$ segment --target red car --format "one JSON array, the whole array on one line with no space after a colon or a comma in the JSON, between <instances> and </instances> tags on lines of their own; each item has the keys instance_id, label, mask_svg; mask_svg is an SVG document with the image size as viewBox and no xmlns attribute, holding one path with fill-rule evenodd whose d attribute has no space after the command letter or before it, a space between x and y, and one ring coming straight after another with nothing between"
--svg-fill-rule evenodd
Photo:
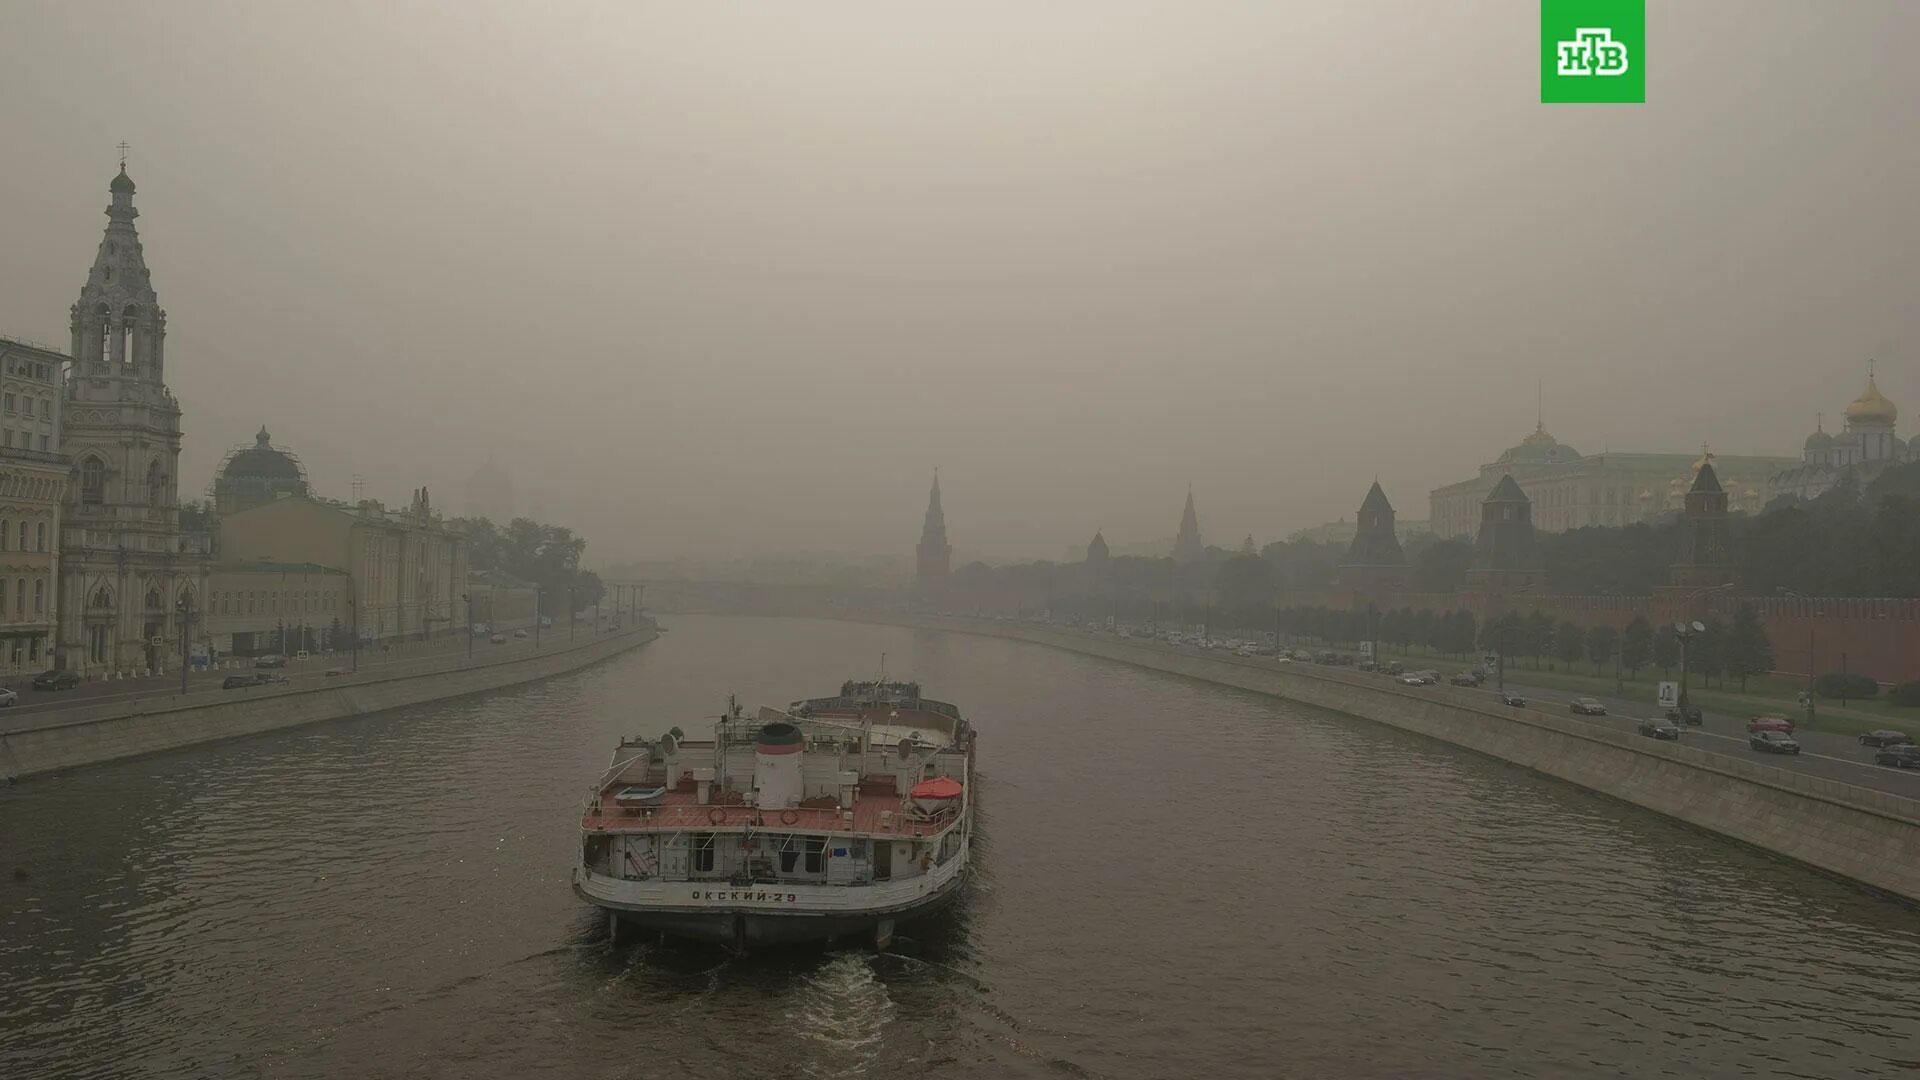
<instances>
[{"instance_id":1,"label":"red car","mask_svg":"<svg viewBox=\"0 0 1920 1080\"><path fill-rule=\"evenodd\" d=\"M1774 731L1790 735L1796 730L1792 719L1780 714L1763 714L1750 719L1747 724L1747 731L1750 735L1765 731Z\"/></svg>"}]
</instances>

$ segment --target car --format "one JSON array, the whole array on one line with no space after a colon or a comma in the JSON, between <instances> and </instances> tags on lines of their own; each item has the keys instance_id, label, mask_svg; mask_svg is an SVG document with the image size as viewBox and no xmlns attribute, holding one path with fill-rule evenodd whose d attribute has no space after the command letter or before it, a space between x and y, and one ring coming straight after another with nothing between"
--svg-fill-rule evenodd
<instances>
[{"instance_id":1,"label":"car","mask_svg":"<svg viewBox=\"0 0 1920 1080\"><path fill-rule=\"evenodd\" d=\"M325 677L337 677L344 676L349 674L349 668L333 667L328 669L324 673Z\"/></svg>"},{"instance_id":2,"label":"car","mask_svg":"<svg viewBox=\"0 0 1920 1080\"><path fill-rule=\"evenodd\" d=\"M260 684L261 676L254 674L239 674L227 676L222 683L222 690L228 690L253 687Z\"/></svg>"},{"instance_id":3,"label":"car","mask_svg":"<svg viewBox=\"0 0 1920 1080\"><path fill-rule=\"evenodd\" d=\"M289 683L289 677L273 672L258 672L254 676L258 685L285 684Z\"/></svg>"},{"instance_id":4,"label":"car","mask_svg":"<svg viewBox=\"0 0 1920 1080\"><path fill-rule=\"evenodd\" d=\"M1581 697L1572 700L1569 704L1570 712L1577 715L1602 716L1608 715L1604 705L1596 699L1591 697Z\"/></svg>"},{"instance_id":5,"label":"car","mask_svg":"<svg viewBox=\"0 0 1920 1080\"><path fill-rule=\"evenodd\" d=\"M1799 754L1801 750L1800 744L1789 734L1781 730L1758 730L1750 736L1749 741L1751 748L1757 751L1770 753Z\"/></svg>"},{"instance_id":6,"label":"car","mask_svg":"<svg viewBox=\"0 0 1920 1080\"><path fill-rule=\"evenodd\" d=\"M1512 707L1525 707L1527 703L1526 699L1522 696L1515 693L1507 692L1500 695L1503 704Z\"/></svg>"},{"instance_id":7,"label":"car","mask_svg":"<svg viewBox=\"0 0 1920 1080\"><path fill-rule=\"evenodd\" d=\"M490 637L490 642L497 645L507 643L507 638L504 634L496 633Z\"/></svg>"},{"instance_id":8,"label":"car","mask_svg":"<svg viewBox=\"0 0 1920 1080\"><path fill-rule=\"evenodd\" d=\"M1873 756L1876 764L1900 768L1913 768L1920 769L1920 747L1912 744L1895 744L1881 747Z\"/></svg>"},{"instance_id":9,"label":"car","mask_svg":"<svg viewBox=\"0 0 1920 1080\"><path fill-rule=\"evenodd\" d=\"M0 707L10 707L16 704L18 699L18 693L12 690L0 688Z\"/></svg>"},{"instance_id":10,"label":"car","mask_svg":"<svg viewBox=\"0 0 1920 1080\"><path fill-rule=\"evenodd\" d=\"M286 667L289 662L287 656L274 654L262 656L255 659L253 666L257 669L270 669Z\"/></svg>"},{"instance_id":11,"label":"car","mask_svg":"<svg viewBox=\"0 0 1920 1080\"><path fill-rule=\"evenodd\" d=\"M1440 681L1441 677L1438 671L1429 669L1414 673L1420 677L1424 684L1429 685L1437 685Z\"/></svg>"},{"instance_id":12,"label":"car","mask_svg":"<svg viewBox=\"0 0 1920 1080\"><path fill-rule=\"evenodd\" d=\"M1904 732L1888 729L1882 729L1869 732L1859 736L1860 745L1878 747L1888 747L1914 743L1913 738Z\"/></svg>"},{"instance_id":13,"label":"car","mask_svg":"<svg viewBox=\"0 0 1920 1080\"><path fill-rule=\"evenodd\" d=\"M1402 685L1413 686L1423 686L1427 685L1426 680L1418 674L1414 674L1397 677L1396 682Z\"/></svg>"},{"instance_id":14,"label":"car","mask_svg":"<svg viewBox=\"0 0 1920 1080\"><path fill-rule=\"evenodd\" d=\"M1467 687L1477 687L1483 684L1484 676L1477 672L1469 671L1455 673L1449 677L1449 682L1453 685Z\"/></svg>"},{"instance_id":15,"label":"car","mask_svg":"<svg viewBox=\"0 0 1920 1080\"><path fill-rule=\"evenodd\" d=\"M1783 714L1762 714L1748 719L1746 730L1750 735L1760 732L1775 732L1791 735L1795 729L1794 722Z\"/></svg>"},{"instance_id":16,"label":"car","mask_svg":"<svg viewBox=\"0 0 1920 1080\"><path fill-rule=\"evenodd\" d=\"M81 680L77 673L65 670L50 670L34 676L31 685L33 689L54 691L72 689L78 686Z\"/></svg>"},{"instance_id":17,"label":"car","mask_svg":"<svg viewBox=\"0 0 1920 1080\"><path fill-rule=\"evenodd\" d=\"M528 637L527 631L523 629L517 629L513 631L512 636L517 639L524 639Z\"/></svg>"},{"instance_id":18,"label":"car","mask_svg":"<svg viewBox=\"0 0 1920 1080\"><path fill-rule=\"evenodd\" d=\"M1648 718L1640 720L1637 727L1638 734L1660 740L1678 741L1681 733L1679 726L1669 720Z\"/></svg>"},{"instance_id":19,"label":"car","mask_svg":"<svg viewBox=\"0 0 1920 1080\"><path fill-rule=\"evenodd\" d=\"M1677 708L1669 708L1665 714L1668 720L1677 724L1683 723L1692 726L1701 726L1703 722L1703 711L1696 706L1689 705L1685 710Z\"/></svg>"}]
</instances>

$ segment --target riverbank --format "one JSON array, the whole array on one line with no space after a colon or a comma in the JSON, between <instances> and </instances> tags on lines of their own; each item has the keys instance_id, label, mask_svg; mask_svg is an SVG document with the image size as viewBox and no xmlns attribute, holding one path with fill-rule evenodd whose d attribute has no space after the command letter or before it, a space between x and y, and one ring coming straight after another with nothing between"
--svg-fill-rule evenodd
<instances>
[{"instance_id":1,"label":"riverbank","mask_svg":"<svg viewBox=\"0 0 1920 1080\"><path fill-rule=\"evenodd\" d=\"M956 618L895 617L875 613L870 621L1026 641L1305 703L1425 735L1549 775L1920 903L1920 799L1793 772L1754 761L1586 724L1574 719L1492 705L1485 697L1443 687L1407 687L1348 669L1287 665L1173 649L1102 634L1070 632L1037 625Z\"/></svg>"},{"instance_id":2,"label":"riverbank","mask_svg":"<svg viewBox=\"0 0 1920 1080\"><path fill-rule=\"evenodd\" d=\"M159 694L31 716L32 725L0 731L0 776L10 781L113 760L500 689L572 672L652 641L659 632L650 624L597 634L583 640L517 648L508 654L452 655L433 662L421 661L400 669L374 668L332 676L312 675L312 681L234 690L209 689L185 694Z\"/></svg>"}]
</instances>

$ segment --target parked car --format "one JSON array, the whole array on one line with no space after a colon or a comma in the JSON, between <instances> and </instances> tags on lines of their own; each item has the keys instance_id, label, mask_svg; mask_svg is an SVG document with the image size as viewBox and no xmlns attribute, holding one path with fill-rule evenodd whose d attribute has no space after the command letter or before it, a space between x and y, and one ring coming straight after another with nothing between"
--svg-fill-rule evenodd
<instances>
[{"instance_id":1,"label":"parked car","mask_svg":"<svg viewBox=\"0 0 1920 1080\"><path fill-rule=\"evenodd\" d=\"M230 675L223 680L222 689L227 690L242 688L247 688L264 684L266 676L255 673Z\"/></svg>"},{"instance_id":2,"label":"parked car","mask_svg":"<svg viewBox=\"0 0 1920 1080\"><path fill-rule=\"evenodd\" d=\"M1421 676L1417 674L1411 674L1398 677L1395 681L1402 685L1419 687L1427 685L1426 680Z\"/></svg>"},{"instance_id":3,"label":"parked car","mask_svg":"<svg viewBox=\"0 0 1920 1080\"><path fill-rule=\"evenodd\" d=\"M259 672L254 677L258 685L283 684L290 682L288 677L274 672Z\"/></svg>"},{"instance_id":4,"label":"parked car","mask_svg":"<svg viewBox=\"0 0 1920 1080\"><path fill-rule=\"evenodd\" d=\"M10 707L16 704L18 699L18 693L10 689L0 688L0 707Z\"/></svg>"},{"instance_id":5,"label":"parked car","mask_svg":"<svg viewBox=\"0 0 1920 1080\"><path fill-rule=\"evenodd\" d=\"M1570 712L1577 715L1604 716L1608 714L1604 705L1596 699L1591 697L1581 697L1572 700L1569 704Z\"/></svg>"},{"instance_id":6,"label":"parked car","mask_svg":"<svg viewBox=\"0 0 1920 1080\"><path fill-rule=\"evenodd\" d=\"M1779 730L1765 729L1754 732L1750 737L1749 741L1751 748L1757 751L1771 753L1800 754L1801 746L1790 734Z\"/></svg>"},{"instance_id":7,"label":"parked car","mask_svg":"<svg viewBox=\"0 0 1920 1080\"><path fill-rule=\"evenodd\" d=\"M1906 744L1911 744L1915 741L1904 732L1887 729L1868 732L1859 736L1859 741L1862 745L1877 747L1888 747Z\"/></svg>"},{"instance_id":8,"label":"parked car","mask_svg":"<svg viewBox=\"0 0 1920 1080\"><path fill-rule=\"evenodd\" d=\"M1640 721L1637 728L1639 734L1656 739L1670 741L1678 741L1681 733L1679 726L1670 720L1647 718Z\"/></svg>"},{"instance_id":9,"label":"parked car","mask_svg":"<svg viewBox=\"0 0 1920 1080\"><path fill-rule=\"evenodd\" d=\"M1673 708L1666 711L1667 719L1677 724L1683 723L1692 726L1701 726L1703 722L1703 711L1696 706L1689 705L1686 709Z\"/></svg>"},{"instance_id":10,"label":"parked car","mask_svg":"<svg viewBox=\"0 0 1920 1080\"><path fill-rule=\"evenodd\" d=\"M1484 676L1474 672L1458 672L1449 677L1449 681L1453 686L1476 687L1484 683Z\"/></svg>"},{"instance_id":11,"label":"parked car","mask_svg":"<svg viewBox=\"0 0 1920 1080\"><path fill-rule=\"evenodd\" d=\"M267 655L256 658L253 666L257 669L267 669L282 668L288 665L288 658L283 655Z\"/></svg>"},{"instance_id":12,"label":"parked car","mask_svg":"<svg viewBox=\"0 0 1920 1080\"><path fill-rule=\"evenodd\" d=\"M75 672L63 670L49 670L34 677L31 684L33 689L54 691L76 688L80 683L80 676Z\"/></svg>"},{"instance_id":13,"label":"parked car","mask_svg":"<svg viewBox=\"0 0 1920 1080\"><path fill-rule=\"evenodd\" d=\"M504 634L496 633L490 637L490 642L497 645L507 643L507 638Z\"/></svg>"},{"instance_id":14,"label":"parked car","mask_svg":"<svg viewBox=\"0 0 1920 1080\"><path fill-rule=\"evenodd\" d=\"M327 677L337 677L344 676L349 674L349 668L334 667L326 670L324 674Z\"/></svg>"},{"instance_id":15,"label":"parked car","mask_svg":"<svg viewBox=\"0 0 1920 1080\"><path fill-rule=\"evenodd\" d=\"M1920 747L1909 743L1884 746L1877 750L1874 756L1875 763L1899 768L1913 768L1920 769Z\"/></svg>"},{"instance_id":16,"label":"parked car","mask_svg":"<svg viewBox=\"0 0 1920 1080\"><path fill-rule=\"evenodd\" d=\"M1503 705L1514 707L1525 707L1527 703L1526 699L1521 695L1510 692L1500 694Z\"/></svg>"},{"instance_id":17,"label":"parked car","mask_svg":"<svg viewBox=\"0 0 1920 1080\"><path fill-rule=\"evenodd\" d=\"M1781 714L1762 714L1751 718L1747 723L1747 730L1750 735L1760 732L1776 732L1791 735L1796 727L1791 719Z\"/></svg>"},{"instance_id":18,"label":"parked car","mask_svg":"<svg viewBox=\"0 0 1920 1080\"><path fill-rule=\"evenodd\" d=\"M513 631L512 636L517 639L524 639L528 637L527 631L523 629L517 629Z\"/></svg>"}]
</instances>

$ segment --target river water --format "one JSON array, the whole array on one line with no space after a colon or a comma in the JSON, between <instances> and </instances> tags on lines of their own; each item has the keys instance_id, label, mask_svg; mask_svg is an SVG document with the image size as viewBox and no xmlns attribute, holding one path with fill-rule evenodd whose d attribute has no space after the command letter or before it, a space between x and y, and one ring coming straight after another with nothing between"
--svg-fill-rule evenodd
<instances>
[{"instance_id":1,"label":"river water","mask_svg":"<svg viewBox=\"0 0 1920 1080\"><path fill-rule=\"evenodd\" d=\"M946 1077L1893 1076L1920 1070L1920 911L1825 876L1481 757L1346 718L1028 644L885 627L799 620L669 617L661 640L593 670L517 690L82 770L0 792L0 1077L900 1077L935 1071ZM974 886L950 917L907 931L891 954L789 952L736 959L703 947L607 946L602 923L568 889L579 803L621 732L652 733L719 711L729 690L749 706L817 695L876 668L885 665L963 707L981 731L981 823Z\"/></svg>"}]
</instances>

